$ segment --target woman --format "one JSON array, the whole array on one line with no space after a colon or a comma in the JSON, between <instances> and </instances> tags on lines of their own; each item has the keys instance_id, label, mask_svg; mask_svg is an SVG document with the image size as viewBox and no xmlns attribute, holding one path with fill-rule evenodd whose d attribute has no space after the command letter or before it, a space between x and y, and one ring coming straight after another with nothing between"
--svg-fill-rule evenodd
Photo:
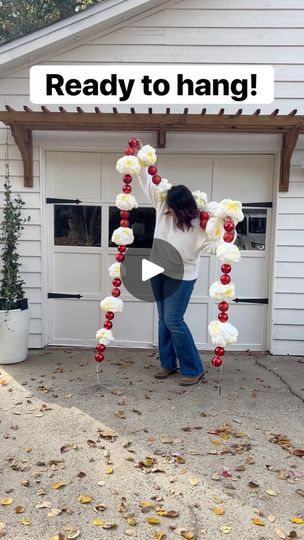
<instances>
[{"instance_id":1,"label":"woman","mask_svg":"<svg viewBox=\"0 0 304 540\"><path fill-rule=\"evenodd\" d=\"M160 199L157 188L153 183L147 167L142 167L138 177L141 187L156 210L156 224L154 234L154 238L162 240L172 245L180 254L184 269L183 279L178 280L163 273L152 278L151 283L158 310L159 324L159 349L161 369L154 375L158 379L164 379L177 372L177 362L179 362L180 370L183 376L180 382L182 386L193 385L201 379L205 382L204 369L202 362L190 331L184 320L184 316L199 272L200 252L215 253L218 242L208 240L205 232L200 226L199 211L195 200L190 190L184 185L173 186L167 193L165 198Z\"/></svg>"}]
</instances>

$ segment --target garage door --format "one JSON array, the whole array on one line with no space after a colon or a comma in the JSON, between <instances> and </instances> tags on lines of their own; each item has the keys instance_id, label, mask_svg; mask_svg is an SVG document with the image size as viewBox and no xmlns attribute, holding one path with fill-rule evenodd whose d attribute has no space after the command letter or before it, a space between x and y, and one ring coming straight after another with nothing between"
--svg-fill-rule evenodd
<instances>
[{"instance_id":1,"label":"garage door","mask_svg":"<svg viewBox=\"0 0 304 540\"><path fill-rule=\"evenodd\" d=\"M121 191L121 178L115 171L115 162L122 154L109 153L48 151L46 155L47 193L46 205L48 248L48 344L95 346L95 330L102 325L102 315L99 308L100 299L109 294L111 284L107 269L114 259L115 247L110 243L111 231L118 225L119 217L115 205L116 194ZM231 322L239 328L239 340L235 350L265 350L267 334L271 208L274 159L272 155L228 155L176 154L167 152L159 155L160 173L175 184L182 183L193 189L205 190L210 200L220 200L227 197L240 199L244 203L245 219L239 227L237 243L242 251L242 261L233 267L233 280L236 284L238 301L230 307ZM124 312L115 318L114 333L116 345L139 347L151 346L157 343L157 314L154 304L145 303L133 297L122 287L122 298L125 304ZM200 273L186 316L199 349L212 349L207 332L208 322L217 316L217 306L208 296L209 285L219 276L218 260L213 256L202 254ZM132 216L136 239L136 248L142 255L146 253L153 237L154 214L139 186L134 181L134 193L141 207Z\"/></svg>"}]
</instances>

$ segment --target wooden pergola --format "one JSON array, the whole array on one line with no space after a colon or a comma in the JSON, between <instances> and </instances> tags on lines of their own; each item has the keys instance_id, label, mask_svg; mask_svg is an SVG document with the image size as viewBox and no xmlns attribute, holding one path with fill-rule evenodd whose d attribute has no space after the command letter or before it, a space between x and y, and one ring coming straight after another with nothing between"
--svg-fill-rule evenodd
<instances>
[{"instance_id":1,"label":"wooden pergola","mask_svg":"<svg viewBox=\"0 0 304 540\"><path fill-rule=\"evenodd\" d=\"M22 111L18 111L7 105L5 111L0 111L0 121L9 126L22 157L24 168L24 186L33 187L33 165L32 130L44 130L87 131L94 130L127 131L131 134L138 131L155 131L158 135L158 147L163 149L166 145L166 132L198 132L278 134L282 134L281 161L279 191L289 191L290 161L300 133L304 133L304 116L297 115L297 109L293 110L287 115L279 115L279 109L275 109L270 115L260 115L260 108L250 115L245 115L241 108L234 114L225 114L224 109L220 109L218 114L207 114L207 109L202 109L201 114L188 114L187 108L180 114L170 113L170 108L166 108L166 113L154 113L151 107L147 113L136 113L135 109L131 108L129 113L119 113L115 107L111 113L101 111L99 107L95 107L94 112L84 112L81 107L77 107L75 112L68 112L60 106L58 112L50 111L46 106L41 106L41 111L33 111L28 106L24 106Z\"/></svg>"}]
</instances>

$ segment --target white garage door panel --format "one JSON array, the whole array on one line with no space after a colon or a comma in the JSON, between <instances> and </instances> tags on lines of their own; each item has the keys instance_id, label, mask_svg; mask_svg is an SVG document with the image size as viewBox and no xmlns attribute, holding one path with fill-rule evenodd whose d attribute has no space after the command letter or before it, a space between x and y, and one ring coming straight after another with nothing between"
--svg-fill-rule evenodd
<instances>
[{"instance_id":1,"label":"white garage door panel","mask_svg":"<svg viewBox=\"0 0 304 540\"><path fill-rule=\"evenodd\" d=\"M154 311L154 307L153 303L146 303L139 301L125 302L123 313L116 315L114 320L113 333L115 338L118 342L129 343L145 344L145 345L153 343L153 333L154 327L153 323Z\"/></svg>"},{"instance_id":2,"label":"white garage door panel","mask_svg":"<svg viewBox=\"0 0 304 540\"><path fill-rule=\"evenodd\" d=\"M200 268L199 275L196 282L193 293L192 298L199 297L209 297L210 265L210 256L202 256L200 260Z\"/></svg>"},{"instance_id":3,"label":"white garage door panel","mask_svg":"<svg viewBox=\"0 0 304 540\"><path fill-rule=\"evenodd\" d=\"M272 155L238 155L236 156L219 157L215 162L215 176L216 180L213 186L213 199L218 201L224 198L234 198L246 202L265 201L263 202L272 201L273 169L274 159Z\"/></svg>"},{"instance_id":4,"label":"white garage door panel","mask_svg":"<svg viewBox=\"0 0 304 540\"><path fill-rule=\"evenodd\" d=\"M63 343L96 345L96 330L101 326L101 315L98 301L81 300L52 299L53 309L53 315L52 319L53 327L53 343Z\"/></svg>"},{"instance_id":5,"label":"white garage door panel","mask_svg":"<svg viewBox=\"0 0 304 540\"><path fill-rule=\"evenodd\" d=\"M198 346L206 343L207 341L208 311L208 304L196 304L190 303L185 316L185 320L191 329L192 334L194 339Z\"/></svg>"},{"instance_id":6,"label":"white garage door panel","mask_svg":"<svg viewBox=\"0 0 304 540\"><path fill-rule=\"evenodd\" d=\"M58 252L54 254L54 262L56 270L54 278L54 291L59 292L80 294L83 292L101 295L101 283L102 279L101 272L101 255L98 253L94 254L80 253L70 253Z\"/></svg>"},{"instance_id":7,"label":"white garage door panel","mask_svg":"<svg viewBox=\"0 0 304 540\"><path fill-rule=\"evenodd\" d=\"M84 200L101 200L102 196L101 181L101 155L97 153L77 152L47 152L46 160L48 173L48 179L49 191L58 198L70 198Z\"/></svg>"},{"instance_id":8,"label":"white garage door panel","mask_svg":"<svg viewBox=\"0 0 304 540\"><path fill-rule=\"evenodd\" d=\"M265 257L243 257L239 263L233 265L231 274L231 279L236 287L236 297L245 297L264 298L268 290L268 281L269 277L265 271ZM218 264L218 277L220 274L220 267ZM247 279L243 278L247 275Z\"/></svg>"},{"instance_id":9,"label":"white garage door panel","mask_svg":"<svg viewBox=\"0 0 304 540\"><path fill-rule=\"evenodd\" d=\"M264 334L267 328L267 305L259 304L237 304L239 305L231 304L229 310L229 321L239 330L239 337L237 345L230 348L243 348L253 346L260 348L262 343L264 343Z\"/></svg>"},{"instance_id":10,"label":"white garage door panel","mask_svg":"<svg viewBox=\"0 0 304 540\"><path fill-rule=\"evenodd\" d=\"M200 190L206 192L209 199L211 195L213 160L209 158L195 155L177 154L170 155L166 154L159 155L159 160L161 164L160 175L166 178L173 184L185 184L192 191L199 189Z\"/></svg>"}]
</instances>

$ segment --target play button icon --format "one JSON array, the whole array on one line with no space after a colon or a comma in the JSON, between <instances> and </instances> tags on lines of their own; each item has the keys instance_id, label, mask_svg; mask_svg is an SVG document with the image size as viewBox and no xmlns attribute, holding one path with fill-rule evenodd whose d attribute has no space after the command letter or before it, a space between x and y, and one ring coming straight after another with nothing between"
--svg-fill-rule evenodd
<instances>
[{"instance_id":1,"label":"play button icon","mask_svg":"<svg viewBox=\"0 0 304 540\"><path fill-rule=\"evenodd\" d=\"M162 267L146 259L142 259L142 281L147 281L147 280L164 272L165 269Z\"/></svg>"},{"instance_id":2,"label":"play button icon","mask_svg":"<svg viewBox=\"0 0 304 540\"><path fill-rule=\"evenodd\" d=\"M121 265L121 278L124 286L130 294L140 300L147 302L154 302L159 299L169 297L176 291L179 286L184 274L184 268L181 256L177 250L169 243L161 239L154 238L152 249L135 248L133 247L128 248L125 259ZM160 287L157 291L155 290L156 276L160 278L158 283ZM170 281L170 286L165 285ZM168 276L174 280L168 280Z\"/></svg>"}]
</instances>

